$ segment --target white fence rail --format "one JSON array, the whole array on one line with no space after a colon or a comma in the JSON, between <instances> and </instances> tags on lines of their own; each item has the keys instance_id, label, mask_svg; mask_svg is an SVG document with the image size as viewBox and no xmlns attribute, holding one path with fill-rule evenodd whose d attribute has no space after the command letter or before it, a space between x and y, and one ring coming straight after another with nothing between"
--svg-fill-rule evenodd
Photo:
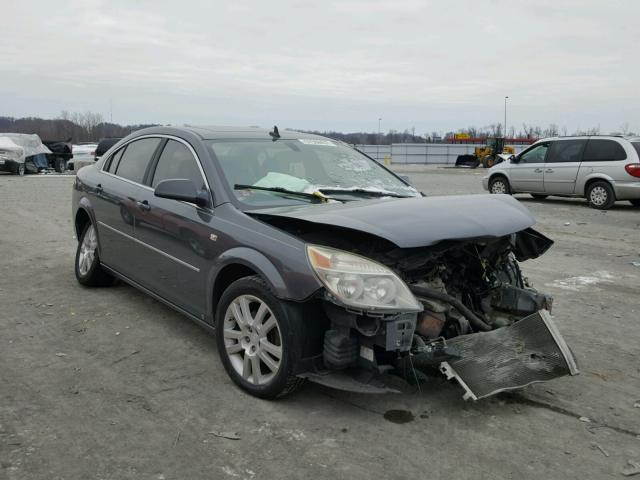
<instances>
[{"instance_id":1,"label":"white fence rail","mask_svg":"<svg viewBox=\"0 0 640 480\"><path fill-rule=\"evenodd\" d=\"M356 145L357 148L366 154L380 162L384 162L387 158L391 163L406 164L455 164L456 160L459 155L472 154L475 147L484 146L480 144L451 144L437 143L419 144L401 143L403 144L379 145ZM514 145L516 154L525 149L529 145Z\"/></svg>"}]
</instances>

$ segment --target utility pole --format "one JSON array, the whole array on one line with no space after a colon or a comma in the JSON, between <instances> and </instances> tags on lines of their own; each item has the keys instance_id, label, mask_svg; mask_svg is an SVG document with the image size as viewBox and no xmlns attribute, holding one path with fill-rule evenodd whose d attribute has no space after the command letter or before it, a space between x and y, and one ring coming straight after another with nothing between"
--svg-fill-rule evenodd
<instances>
[{"instance_id":1,"label":"utility pole","mask_svg":"<svg viewBox=\"0 0 640 480\"><path fill-rule=\"evenodd\" d=\"M509 97L510 96L505 96L504 101L504 136L506 140L507 134L507 100Z\"/></svg>"},{"instance_id":2,"label":"utility pole","mask_svg":"<svg viewBox=\"0 0 640 480\"><path fill-rule=\"evenodd\" d=\"M381 122L382 118L379 118L378 121L378 126L377 147L377 151L376 160L380 162L379 149L381 137Z\"/></svg>"}]
</instances>

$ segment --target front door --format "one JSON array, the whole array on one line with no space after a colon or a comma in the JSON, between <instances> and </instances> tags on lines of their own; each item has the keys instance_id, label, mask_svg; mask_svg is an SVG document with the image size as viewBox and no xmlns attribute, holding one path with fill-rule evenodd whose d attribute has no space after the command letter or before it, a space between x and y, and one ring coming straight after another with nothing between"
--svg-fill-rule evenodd
<instances>
[{"instance_id":1,"label":"front door","mask_svg":"<svg viewBox=\"0 0 640 480\"><path fill-rule=\"evenodd\" d=\"M546 158L544 174L544 189L546 194L569 195L573 194L575 190L576 180L585 145L587 144L587 139L553 140Z\"/></svg>"},{"instance_id":2,"label":"front door","mask_svg":"<svg viewBox=\"0 0 640 480\"><path fill-rule=\"evenodd\" d=\"M171 179L188 179L193 181L197 189L206 189L207 185L194 153L188 144L178 140L169 139L150 172L148 183L151 188L146 190L140 199L142 207L137 218L135 230L136 239L146 246L138 262L145 267L145 286L182 309L202 319L206 309L207 259L216 256L217 238L209 226L213 218L212 210L181 201L156 197L152 191L161 181Z\"/></svg>"},{"instance_id":3,"label":"front door","mask_svg":"<svg viewBox=\"0 0 640 480\"><path fill-rule=\"evenodd\" d=\"M544 175L545 159L549 146L549 142L534 145L517 156L517 162L511 162L509 172L511 188L513 192L544 192Z\"/></svg>"}]
</instances>

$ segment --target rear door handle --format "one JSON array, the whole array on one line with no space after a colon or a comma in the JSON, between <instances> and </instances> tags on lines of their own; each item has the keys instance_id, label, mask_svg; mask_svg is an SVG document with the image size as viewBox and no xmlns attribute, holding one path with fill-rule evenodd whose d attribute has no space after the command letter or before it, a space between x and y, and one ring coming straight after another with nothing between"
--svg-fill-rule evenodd
<instances>
[{"instance_id":1,"label":"rear door handle","mask_svg":"<svg viewBox=\"0 0 640 480\"><path fill-rule=\"evenodd\" d=\"M151 208L147 200L143 200L145 201L137 201L136 204L140 210L147 211L149 211Z\"/></svg>"},{"instance_id":2,"label":"rear door handle","mask_svg":"<svg viewBox=\"0 0 640 480\"><path fill-rule=\"evenodd\" d=\"M541 173L544 171L540 168L536 168L534 171L534 173Z\"/></svg>"},{"instance_id":3,"label":"rear door handle","mask_svg":"<svg viewBox=\"0 0 640 480\"><path fill-rule=\"evenodd\" d=\"M554 171L553 169L549 168L548 167L545 171L545 173L553 173Z\"/></svg>"}]
</instances>

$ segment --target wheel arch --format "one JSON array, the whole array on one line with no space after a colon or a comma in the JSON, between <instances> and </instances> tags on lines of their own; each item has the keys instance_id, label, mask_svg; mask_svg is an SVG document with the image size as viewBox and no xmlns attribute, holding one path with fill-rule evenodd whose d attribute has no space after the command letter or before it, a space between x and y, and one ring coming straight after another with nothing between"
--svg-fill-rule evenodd
<instances>
[{"instance_id":1,"label":"wheel arch","mask_svg":"<svg viewBox=\"0 0 640 480\"><path fill-rule=\"evenodd\" d=\"M490 193L491 189L491 183L497 178L501 177L507 182L507 186L510 192L513 193L512 188L512 186L509 178L503 171L499 171L494 173L489 176L487 183L488 188Z\"/></svg>"},{"instance_id":2,"label":"wheel arch","mask_svg":"<svg viewBox=\"0 0 640 480\"><path fill-rule=\"evenodd\" d=\"M217 304L225 289L233 282L244 277L258 275L265 281L275 296L281 299L291 299L292 295L283 277L275 266L264 254L247 247L238 247L229 250L221 255L209 275L208 282L210 295L208 300L207 311L208 315L213 321Z\"/></svg>"},{"instance_id":3,"label":"wheel arch","mask_svg":"<svg viewBox=\"0 0 640 480\"><path fill-rule=\"evenodd\" d=\"M614 183L615 183L611 177L599 173L586 178L583 186L581 190L582 196L587 197L587 192L590 186L594 183L599 181L603 181L609 184L615 193Z\"/></svg>"}]
</instances>

